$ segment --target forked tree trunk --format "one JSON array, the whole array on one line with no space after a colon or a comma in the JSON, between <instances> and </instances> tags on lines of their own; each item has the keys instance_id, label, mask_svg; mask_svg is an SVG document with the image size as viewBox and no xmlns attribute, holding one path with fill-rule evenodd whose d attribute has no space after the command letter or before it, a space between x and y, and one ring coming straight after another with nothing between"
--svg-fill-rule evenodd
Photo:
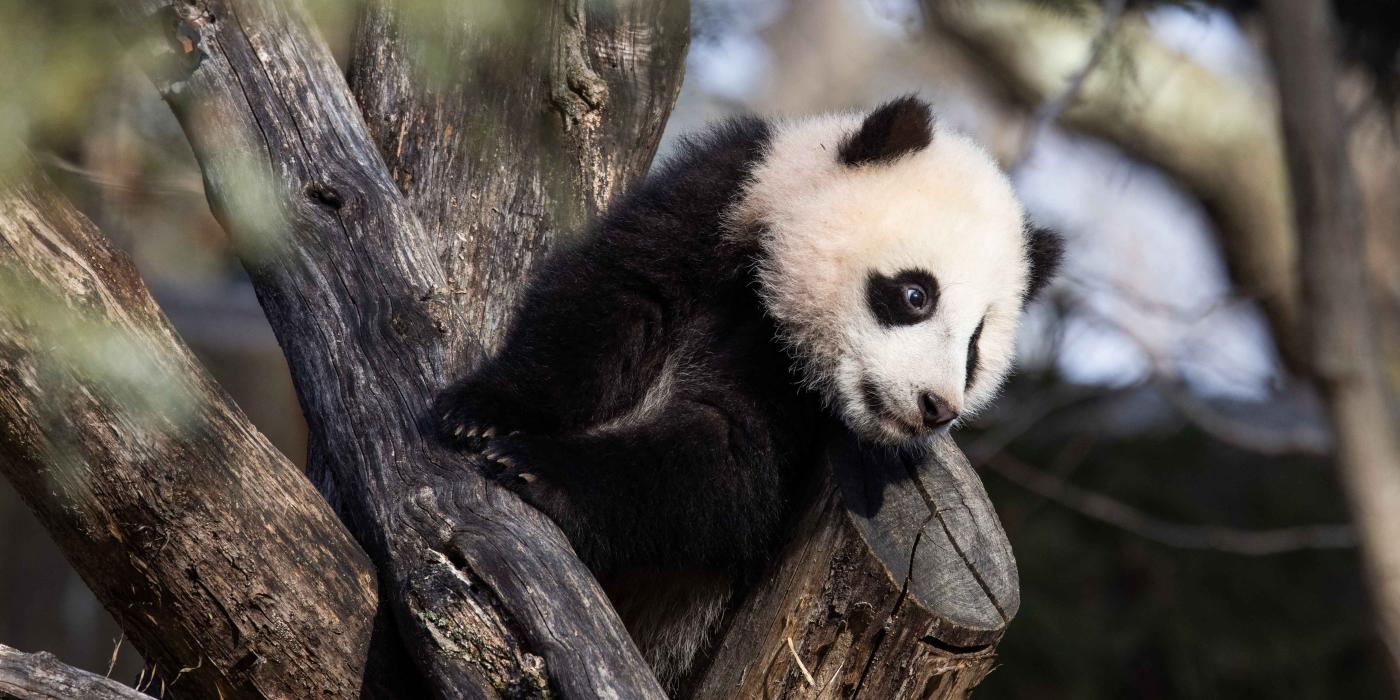
<instances>
[{"instance_id":1,"label":"forked tree trunk","mask_svg":"<svg viewBox=\"0 0 1400 700\"><path fill-rule=\"evenodd\" d=\"M36 423L6 430L3 449L21 456L7 472L54 529L97 539L69 555L146 654L197 696L354 696L368 654L372 682L366 694L388 694L420 683L437 697L661 697L661 691L592 578L554 525L427 438L434 395L493 345L530 265L558 235L579 229L645 171L679 85L688 14L683 3L540 1L514 18L507 38L481 36L460 3L443 2L425 20L386 0L370 1L357 40L352 78L368 127L345 81L295 0L145 0L111 4L188 136L202 167L211 205L238 248L290 365L311 434L310 470L378 571L382 626L374 627L374 584L362 554L259 436L239 420L184 355L175 378L202 391L230 438L191 442L172 417L154 455L138 451L131 477L105 466L95 477L119 482L92 495L86 479L54 491L39 479L59 458L33 450L54 439L55 427ZM991 650L1017 605L1014 562L980 484L950 443L926 466L874 460L835 435L830 462L836 485L824 489L775 574L730 615L723 641L695 688L701 696L956 696L990 669ZM44 269L75 306L108 298L91 292L108 284L148 307L132 274L95 242L75 253L43 242L94 231L70 216L45 235L12 225L4 260L31 275ZM75 462L125 464L103 445L144 446L153 433L115 415L128 408L118 397L59 426L92 437L70 444ZM19 389L11 414L84 404L36 387L34 322L19 319L1 377ZM154 310L105 312L145 344L182 353ZM290 485L250 500L220 467L238 473L243 460ZM114 522L164 525L135 531L155 548L129 551L132 535L103 535ZM132 599L170 605L169 619L122 615ZM428 75L420 47L451 58L461 74ZM70 368L76 393L91 402L103 380ZM197 524L233 520L230 526L197 528L162 514L177 507L198 512ZM178 604L187 597L215 607L222 616ZM280 615L273 630L256 626L273 611ZM189 480L177 467L212 472Z\"/></svg>"}]
</instances>

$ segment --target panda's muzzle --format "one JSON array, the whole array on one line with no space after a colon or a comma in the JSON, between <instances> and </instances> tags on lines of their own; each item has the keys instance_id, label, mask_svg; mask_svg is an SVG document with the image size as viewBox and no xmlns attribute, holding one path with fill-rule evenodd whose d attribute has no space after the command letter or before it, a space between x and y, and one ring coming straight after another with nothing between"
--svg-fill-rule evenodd
<instances>
[{"instance_id":1,"label":"panda's muzzle","mask_svg":"<svg viewBox=\"0 0 1400 700\"><path fill-rule=\"evenodd\" d=\"M860 384L862 399L868 411L896 433L911 438L930 430L926 418L921 426L919 416L896 410L875 382L868 378L863 378Z\"/></svg>"}]
</instances>

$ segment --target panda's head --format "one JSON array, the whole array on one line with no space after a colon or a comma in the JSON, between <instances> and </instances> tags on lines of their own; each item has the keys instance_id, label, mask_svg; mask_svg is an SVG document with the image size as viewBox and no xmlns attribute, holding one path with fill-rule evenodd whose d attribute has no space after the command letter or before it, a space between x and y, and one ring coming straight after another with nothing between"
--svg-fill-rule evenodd
<instances>
[{"instance_id":1,"label":"panda's head","mask_svg":"<svg viewBox=\"0 0 1400 700\"><path fill-rule=\"evenodd\" d=\"M984 407L997 392L1012 364L1016 328L1025 303L1046 283L1057 267L1061 248L1057 234L1029 227L1008 180L990 156L966 137L936 128L929 106L918 98L904 96L865 115L830 116L775 125L765 157L758 164L735 212L737 230L758 231L760 292L790 351L798 358L803 376L859 435L889 444L918 443Z\"/></svg>"}]
</instances>

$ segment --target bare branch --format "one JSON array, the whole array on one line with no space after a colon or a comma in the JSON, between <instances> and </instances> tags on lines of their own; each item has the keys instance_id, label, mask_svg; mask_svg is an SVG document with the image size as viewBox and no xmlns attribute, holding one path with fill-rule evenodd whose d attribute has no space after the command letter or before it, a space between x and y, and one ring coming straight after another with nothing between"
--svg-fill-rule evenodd
<instances>
[{"instance_id":1,"label":"bare branch","mask_svg":"<svg viewBox=\"0 0 1400 700\"><path fill-rule=\"evenodd\" d=\"M1077 99L1087 78L1099 65L1107 53L1114 34L1120 23L1127 0L1106 0L1103 7L1100 27L1092 42L1089 55L1082 66L1072 75L1061 92L1052 98L1045 101L1036 110L1022 140L1020 151L1015 160L1007 169L1013 173L1020 169L1033 153L1035 142L1056 123L1065 109Z\"/></svg>"},{"instance_id":2,"label":"bare branch","mask_svg":"<svg viewBox=\"0 0 1400 700\"><path fill-rule=\"evenodd\" d=\"M69 698L79 698L95 700L150 700L150 696L112 680L63 664L52 655L44 652L27 654L0 643L0 698L20 700L65 700Z\"/></svg>"},{"instance_id":3,"label":"bare branch","mask_svg":"<svg viewBox=\"0 0 1400 700\"><path fill-rule=\"evenodd\" d=\"M1162 168L1200 198L1217 229L1233 277L1244 295L1260 301L1284 360L1293 367L1300 366L1303 342L1298 332L1300 297L1294 272L1296 249L1292 234L1286 176L1279 134L1268 116L1277 112L1266 96L1249 84L1210 72L1160 44L1146 27L1120 18L1113 42L1132 62L1134 83L1115 82L1102 71L1087 72L1074 101L1066 105L1061 119L1068 127L1097 136ZM928 1L930 24L938 34L977 58L971 64L984 67L994 83L1003 85L1028 109L1035 109L1061 91L1064 78L1083 68L1085 52L1093 53L1094 35L1078 23L1030 2L938 3Z\"/></svg>"},{"instance_id":4,"label":"bare branch","mask_svg":"<svg viewBox=\"0 0 1400 700\"><path fill-rule=\"evenodd\" d=\"M1302 550L1348 548L1355 546L1355 536L1350 525L1306 526L1252 531L1214 526L1199 526L1174 523L1154 517L1108 496L1073 485L1060 478L1038 470L1003 452L986 461L987 468L1011 482L1083 515L1143 538L1172 548L1206 550L1252 556L1264 556Z\"/></svg>"},{"instance_id":5,"label":"bare branch","mask_svg":"<svg viewBox=\"0 0 1400 700\"><path fill-rule=\"evenodd\" d=\"M376 601L374 577L369 561L300 472L259 433L202 369L151 301L134 267L46 183L0 182L0 469L38 515L79 573L148 659L166 668L193 668L179 683L196 694L236 697L298 696L312 693L351 698L359 693Z\"/></svg>"},{"instance_id":6,"label":"bare branch","mask_svg":"<svg viewBox=\"0 0 1400 700\"><path fill-rule=\"evenodd\" d=\"M543 695L552 689L568 697L658 697L661 691L598 586L551 522L484 478L463 458L436 445L425 433L433 420L427 409L452 374L470 325L438 257L438 242L407 204L378 151L327 47L311 29L300 2L276 0L148 0L113 4L152 55L151 76L179 119L200 161L212 206L239 249L288 361L310 431L309 470L377 563L386 598L409 653L434 692L442 696Z\"/></svg>"}]
</instances>

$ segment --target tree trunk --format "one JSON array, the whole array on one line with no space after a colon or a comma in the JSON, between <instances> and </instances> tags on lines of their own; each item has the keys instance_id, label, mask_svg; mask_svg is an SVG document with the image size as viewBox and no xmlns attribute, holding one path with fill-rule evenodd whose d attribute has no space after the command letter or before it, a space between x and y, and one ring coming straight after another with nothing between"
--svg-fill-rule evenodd
<instances>
[{"instance_id":1,"label":"tree trunk","mask_svg":"<svg viewBox=\"0 0 1400 700\"><path fill-rule=\"evenodd\" d=\"M560 232L579 229L644 173L679 85L687 19L684 4L556 0L509 11L514 34L483 37L462 4L444 2L424 17L385 0L370 0L359 32L352 76L373 128L367 128L340 73L295 0L144 0L114 4L129 39L147 53L147 70L185 129L203 170L210 204L235 243L287 357L311 433L309 470L377 567L383 608L375 618L374 581L361 553L325 513L280 513L307 498L304 481L248 504L246 482L222 483L246 461L285 479L287 462L227 441L184 447L178 436L149 443L170 453L147 454L146 402L103 394L105 377L78 376L58 406L95 406L67 427L92 433L79 464L110 442L136 452L129 488L154 483L148 509L159 510L176 488L192 509L227 505L235 522L205 546L226 564L196 559L188 519L163 521L167 536L120 532L130 515L78 515L89 500L99 513L122 494L80 494L96 476L59 491L33 477L63 460L43 448L55 433L46 425L7 427L5 448L23 456L30 495L62 527L127 542L102 552L70 551L78 566L110 577L89 580L146 652L200 695L347 696L388 691L358 684L367 644L378 675L422 680L437 697L661 697L661 691L597 585L554 525L430 438L434 396L494 344L531 264ZM991 648L1017 606L1014 561L981 486L950 442L928 466L878 459L838 440L831 457L834 482L822 491L775 579L761 586L731 617L727 638L701 685L720 695L764 691L750 667L786 647L837 677L822 693L955 695L974 685L991 668ZM152 605L176 606L200 590L223 618L192 604L146 622L125 606L133 580L161 593ZM102 262L48 280L84 304L114 266ZM39 320L12 314L16 339L2 348L37 363L38 348L83 345L25 339ZM235 466L189 481L166 465L217 451ZM23 272L62 255L37 234L16 237ZM443 82L423 52L425 23L442 34L433 45L466 71ZM275 552L284 523L314 560L279 564ZM799 665L763 671L783 693L802 695ZM37 369L22 367L3 376L41 406ZM130 541L148 543L154 563L129 556ZM256 616L292 607L273 629ZM127 267L114 278L128 291L140 287ZM392 616L398 636L370 623ZM271 450L246 427L245 443ZM290 673L312 658L320 671ZM415 668L394 664L405 649ZM331 605L312 621L295 617Z\"/></svg>"},{"instance_id":2,"label":"tree trunk","mask_svg":"<svg viewBox=\"0 0 1400 700\"><path fill-rule=\"evenodd\" d=\"M77 697L86 700L150 700L150 696L110 679L64 665L49 653L26 654L0 643L0 700L69 700Z\"/></svg>"},{"instance_id":3,"label":"tree trunk","mask_svg":"<svg viewBox=\"0 0 1400 700\"><path fill-rule=\"evenodd\" d=\"M679 84L686 20L683 3L589 3L586 11L553 3L521 3L529 22L502 38L451 12L431 13L428 25L392 0L371 0L358 29L350 81L397 183L442 245L442 262L477 337L493 347L532 266L555 240L584 226L645 171ZM772 637L775 610L794 620L787 635L815 650L845 625L842 615L817 615L837 601L804 595L825 585L844 609L878 610L887 616L841 649L857 675L837 684L852 692L868 672L864 693L876 698L895 688L941 687L952 698L974 685L992 668L992 648L1019 603L1013 557L979 481L950 442L928 470L960 475L934 487L953 513L977 514L949 524L953 532L924 531L930 509L912 485L902 486L905 510L880 510L885 519L864 529L883 533L888 549L877 553L857 532L856 521L829 489L813 505L781 568L735 612L705 679L693 683L698 697L757 697L764 685L737 682L761 678L752 669L756 659L788 660L784 637ZM959 595L901 596L907 577ZM980 567L993 582L1005 616L990 605L970 566ZM914 538L927 535L913 574L908 574ZM796 667L775 676L795 690ZM464 69L447 75L433 73L446 63Z\"/></svg>"},{"instance_id":4,"label":"tree trunk","mask_svg":"<svg viewBox=\"0 0 1400 700\"><path fill-rule=\"evenodd\" d=\"M171 691L231 698L323 695L349 698L358 694L375 605L374 574L369 561L301 473L256 430L201 367L161 315L129 261L44 181L0 183L0 471L12 482L87 583L149 661L172 679Z\"/></svg>"},{"instance_id":5,"label":"tree trunk","mask_svg":"<svg viewBox=\"0 0 1400 700\"><path fill-rule=\"evenodd\" d=\"M1310 350L1310 368L1328 402L1337 444L1340 473L1360 537L1363 559L1393 680L1400 688L1400 447L1397 443L1395 397L1388 396L1381 351L1372 326L1380 315L1369 292L1363 208L1347 152L1346 130L1337 95L1336 47L1328 4L1304 0L1270 0L1264 3L1265 22L1279 89L1283 129L1295 204L1300 266Z\"/></svg>"},{"instance_id":6,"label":"tree trunk","mask_svg":"<svg viewBox=\"0 0 1400 700\"><path fill-rule=\"evenodd\" d=\"M1015 559L978 476L950 439L943 440L925 462L919 463L859 448L851 437L837 436L828 450L825 481L781 561L730 619L713 661L696 685L695 698L962 698L993 669L995 646L1020 605Z\"/></svg>"},{"instance_id":7,"label":"tree trunk","mask_svg":"<svg viewBox=\"0 0 1400 700\"><path fill-rule=\"evenodd\" d=\"M508 21L483 22L481 10L453 0L369 0L357 29L349 82L395 181L438 245L438 254L452 294L447 299L467 322L453 331L466 339L452 343L462 373L497 343L534 266L556 240L581 231L647 171L680 87L688 38L688 1L640 2L629 0L522 0L507 10Z\"/></svg>"},{"instance_id":8,"label":"tree trunk","mask_svg":"<svg viewBox=\"0 0 1400 700\"><path fill-rule=\"evenodd\" d=\"M432 691L440 696L536 696L556 691L568 697L659 697L662 693L599 588L552 523L432 440L429 406L452 375L470 326L457 288L439 263L439 242L422 224L393 181L326 46L310 29L299 3L268 0L150 1L115 5L153 54L152 77L181 122L203 169L212 206L239 249L280 343L286 353L310 431L309 469L375 561L401 635Z\"/></svg>"}]
</instances>

